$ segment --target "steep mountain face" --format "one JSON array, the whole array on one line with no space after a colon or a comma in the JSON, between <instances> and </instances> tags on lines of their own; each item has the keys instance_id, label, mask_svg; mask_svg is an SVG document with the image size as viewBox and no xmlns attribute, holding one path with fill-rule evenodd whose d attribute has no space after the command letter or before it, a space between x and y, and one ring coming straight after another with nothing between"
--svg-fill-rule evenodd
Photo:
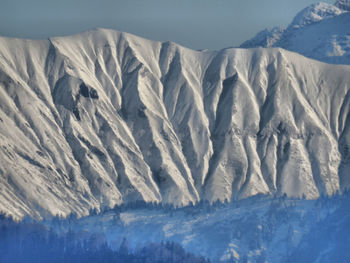
<instances>
[{"instance_id":1,"label":"steep mountain face","mask_svg":"<svg viewBox=\"0 0 350 263\"><path fill-rule=\"evenodd\" d=\"M286 29L276 28L269 30L267 29L259 33L254 37L241 45L242 48L265 47L279 47L302 54L302 55L329 63L338 64L350 64L350 14L349 12L350 2L346 1L339 1L334 5L323 3L314 4L306 8L297 14L290 25Z\"/></svg>"},{"instance_id":2,"label":"steep mountain face","mask_svg":"<svg viewBox=\"0 0 350 263\"><path fill-rule=\"evenodd\" d=\"M34 216L53 214L66 215L72 211L80 215L88 214L88 210L137 200L170 203L180 206L206 199L211 201L243 198L261 193L316 198L321 194L332 194L349 186L350 152L350 66L324 64L281 49L227 49L216 52L190 50L172 43L153 42L124 33L100 29L74 36L40 41L0 38L0 210L18 217L28 214Z\"/></svg>"}]
</instances>

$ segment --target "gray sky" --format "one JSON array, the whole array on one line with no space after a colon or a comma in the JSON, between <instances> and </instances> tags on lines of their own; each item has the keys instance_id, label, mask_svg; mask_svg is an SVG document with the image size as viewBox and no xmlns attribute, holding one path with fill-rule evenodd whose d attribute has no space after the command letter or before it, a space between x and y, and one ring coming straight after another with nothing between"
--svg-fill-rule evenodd
<instances>
[{"instance_id":1,"label":"gray sky","mask_svg":"<svg viewBox=\"0 0 350 263\"><path fill-rule=\"evenodd\" d=\"M169 40L194 49L219 49L232 46L236 46L255 35L259 31L267 27L278 26L286 26L298 11L311 4L320 1L308 0L53 0L0 0L0 35L5 36L27 38L44 38L72 34L98 27L114 29L131 33L151 39L165 41ZM335 1L323 1L331 4Z\"/></svg>"}]
</instances>

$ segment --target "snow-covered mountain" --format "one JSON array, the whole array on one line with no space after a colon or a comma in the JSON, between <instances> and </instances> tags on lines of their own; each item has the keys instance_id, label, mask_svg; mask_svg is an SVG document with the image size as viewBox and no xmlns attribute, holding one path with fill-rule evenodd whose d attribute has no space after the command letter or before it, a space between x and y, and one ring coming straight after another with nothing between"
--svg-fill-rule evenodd
<instances>
[{"instance_id":1,"label":"snow-covered mountain","mask_svg":"<svg viewBox=\"0 0 350 263\"><path fill-rule=\"evenodd\" d=\"M337 7L347 11L350 11L350 1L348 0L337 0L335 4L336 7L337 5Z\"/></svg>"},{"instance_id":2,"label":"snow-covered mountain","mask_svg":"<svg viewBox=\"0 0 350 263\"><path fill-rule=\"evenodd\" d=\"M75 212L79 215L87 214L90 208L99 208L137 200L170 203L180 206L206 199L211 201L243 198L261 193L316 198L321 194L332 194L349 186L350 150L350 66L324 64L281 49L226 49L214 52L190 50L170 42L163 43L146 40L129 34L100 29L73 36L40 41L0 38L0 210L18 217L28 214L34 216Z\"/></svg>"},{"instance_id":3,"label":"snow-covered mountain","mask_svg":"<svg viewBox=\"0 0 350 263\"><path fill-rule=\"evenodd\" d=\"M350 12L350 2L346 0L338 0L335 5L324 3L320 3L314 4L304 9L297 14L290 25L286 29L278 28L267 29L260 32L254 37L241 45L242 48L269 47L280 47L288 50L293 51L308 57L329 63L340 64L350 64Z\"/></svg>"}]
</instances>

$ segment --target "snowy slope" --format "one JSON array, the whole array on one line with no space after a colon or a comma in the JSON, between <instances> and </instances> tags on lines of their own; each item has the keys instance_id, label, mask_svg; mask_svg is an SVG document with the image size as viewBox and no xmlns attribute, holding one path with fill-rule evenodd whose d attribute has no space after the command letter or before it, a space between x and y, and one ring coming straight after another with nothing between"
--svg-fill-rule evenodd
<instances>
[{"instance_id":1,"label":"snowy slope","mask_svg":"<svg viewBox=\"0 0 350 263\"><path fill-rule=\"evenodd\" d=\"M349 186L350 108L350 67L324 64L281 49L227 49L216 52L190 50L170 42L163 43L146 40L129 34L100 29L73 36L40 41L0 38L0 210L19 217L29 214L34 216L75 212L79 215L87 214L90 208L99 208L137 200L170 203L180 206L206 199L211 201L243 198L261 193L316 198L321 194L331 194Z\"/></svg>"},{"instance_id":2,"label":"snowy slope","mask_svg":"<svg viewBox=\"0 0 350 263\"><path fill-rule=\"evenodd\" d=\"M350 14L347 10L346 5L350 6L350 2L344 1L339 1L334 5L323 3L314 4L306 8L297 14L290 25L286 29L276 28L269 30L267 29L259 33L253 38L245 42L241 46L242 48L263 47L279 47L296 52L308 57L330 63L337 64L350 64Z\"/></svg>"}]
</instances>

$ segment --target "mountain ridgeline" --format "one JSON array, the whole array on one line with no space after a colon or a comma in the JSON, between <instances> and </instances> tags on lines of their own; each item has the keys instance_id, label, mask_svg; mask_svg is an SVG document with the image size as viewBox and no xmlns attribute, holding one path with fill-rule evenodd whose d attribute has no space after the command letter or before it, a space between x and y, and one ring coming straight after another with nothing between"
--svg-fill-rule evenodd
<instances>
[{"instance_id":1,"label":"mountain ridgeline","mask_svg":"<svg viewBox=\"0 0 350 263\"><path fill-rule=\"evenodd\" d=\"M171 203L176 206L182 206L202 200L221 201L244 198L258 194L285 195L313 199L323 195L330 195L348 188L350 183L350 66L325 64L282 49L226 49L219 51L193 51L170 42L163 43L146 40L129 34L99 29L73 36L40 40L0 39L0 210L19 218L28 215L36 217L59 214L64 216L72 212L83 216L91 209L138 201Z\"/></svg>"}]
</instances>

